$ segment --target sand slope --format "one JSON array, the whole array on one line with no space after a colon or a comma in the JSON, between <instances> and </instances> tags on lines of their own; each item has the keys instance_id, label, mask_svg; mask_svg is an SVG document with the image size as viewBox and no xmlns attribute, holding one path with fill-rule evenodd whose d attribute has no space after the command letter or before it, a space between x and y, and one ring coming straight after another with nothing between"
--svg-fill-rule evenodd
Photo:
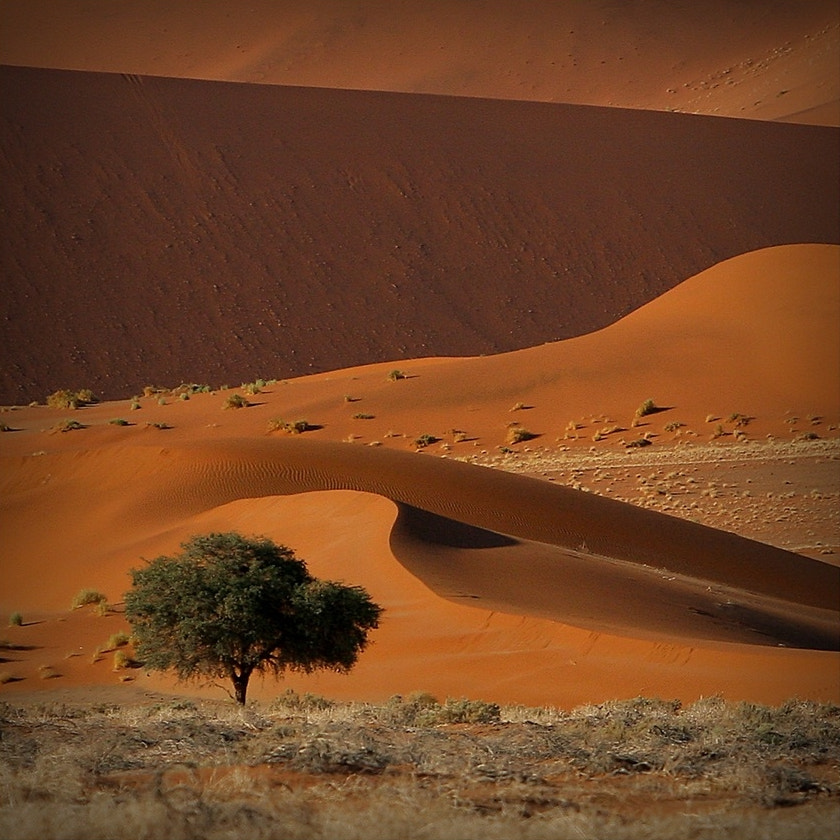
<instances>
[{"instance_id":1,"label":"sand slope","mask_svg":"<svg viewBox=\"0 0 840 840\"><path fill-rule=\"evenodd\" d=\"M483 359L417 360L408 380L387 382L385 365L341 371L268 386L245 411L222 411L222 394L196 394L188 402L146 400L133 427L110 427L107 419L125 412L125 404L102 404L75 412L88 428L67 434L40 431L60 415L41 406L7 414L17 432L2 435L3 609L47 614L64 608L78 588L94 585L117 600L138 557L173 551L191 533L236 528L291 544L319 575L365 585L388 611L375 643L351 677L323 675L292 683L341 696L379 697L415 689L534 702L572 703L599 697L644 693L688 697L712 693L773 702L791 694L828 699L840 696L837 676L839 568L688 522L544 482L421 454L393 451L409 447L405 437L386 438L375 448L338 442L347 427L402 422L416 410L428 428L441 428L466 416L488 430L505 425L511 395L534 397L527 423L566 408L566 394L592 403L605 393L627 405L649 386L671 407L629 434L653 431L660 439L668 416L698 417L713 387L718 399L758 414L747 430L782 422L788 407L837 417L837 246L795 246L744 255L705 272L600 332L556 344ZM44 625L9 630L25 642L43 634L32 657L53 656L77 626L85 650L96 632L75 615L63 625L45 614ZM266 433L267 418L317 406L320 429L296 438ZM94 668L81 657L63 665L67 682L114 679L106 667ZM357 406L342 399L349 387L376 416L370 422L350 419ZM715 314L713 338L697 356L698 330ZM172 428L163 431L144 424L165 419ZM644 348L652 341L658 352L645 362ZM29 677L8 690L32 689ZM613 373L599 377L586 361ZM738 363L733 346L750 349Z\"/></svg>"},{"instance_id":2,"label":"sand slope","mask_svg":"<svg viewBox=\"0 0 840 840\"><path fill-rule=\"evenodd\" d=\"M838 241L838 129L578 106L236 84L4 67L0 71L4 106L0 119L2 204L7 214L0 259L3 276L0 400L24 404L62 387L90 387L102 397L127 397L145 384L234 383L266 373L289 376L384 360L506 351L573 336L603 327L702 269L745 251L785 243Z\"/></svg>"},{"instance_id":3,"label":"sand slope","mask_svg":"<svg viewBox=\"0 0 840 840\"><path fill-rule=\"evenodd\" d=\"M204 0L199 14L191 5L144 1L118 5L101 0L80 4L32 0L0 6L4 31L0 61L11 64L293 85L451 94L495 98L551 101L840 124L840 23L835 2L794 3L771 0L756 4L718 0L620 4L597 0L515 3L499 0L421 4L376 0L348 4L340 0L257 0L234 10L226 0Z\"/></svg>"}]
</instances>

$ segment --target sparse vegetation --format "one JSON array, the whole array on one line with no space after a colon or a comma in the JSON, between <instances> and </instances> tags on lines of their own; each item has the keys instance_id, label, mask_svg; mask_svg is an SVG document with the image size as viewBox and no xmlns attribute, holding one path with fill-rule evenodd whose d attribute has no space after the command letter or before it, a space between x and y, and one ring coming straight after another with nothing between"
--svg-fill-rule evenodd
<instances>
[{"instance_id":1,"label":"sparse vegetation","mask_svg":"<svg viewBox=\"0 0 840 840\"><path fill-rule=\"evenodd\" d=\"M840 788L836 771L840 756L840 710L836 705L791 701L774 708L707 697L684 708L676 701L641 698L584 706L568 711L436 698L423 692L377 704L340 703L314 695L285 691L273 703L237 709L227 704L178 700L133 707L99 704L84 707L53 703L18 708L0 703L0 773L4 794L0 807L0 836L21 840L49 837L175 837L334 840L395 838L521 840L567 840L584 837L632 840L738 837L747 840L834 837ZM470 722L458 709L480 712L478 722ZM440 719L448 707L457 721Z\"/></svg>"},{"instance_id":2,"label":"sparse vegetation","mask_svg":"<svg viewBox=\"0 0 840 840\"><path fill-rule=\"evenodd\" d=\"M83 389L76 391L71 391L66 389L62 389L54 392L47 397L47 406L59 410L76 409L94 401L94 397L91 389Z\"/></svg>"},{"instance_id":3,"label":"sparse vegetation","mask_svg":"<svg viewBox=\"0 0 840 840\"><path fill-rule=\"evenodd\" d=\"M146 424L149 427L154 428L160 430L167 430L172 428L172 426L165 422L150 422Z\"/></svg>"},{"instance_id":4,"label":"sparse vegetation","mask_svg":"<svg viewBox=\"0 0 840 840\"><path fill-rule=\"evenodd\" d=\"M368 632L377 627L381 610L362 588L315 579L292 550L263 538L246 539L236 532L195 536L182 545L181 555L160 556L141 569L131 570L132 588L125 597L127 619L132 624L136 653L147 669L175 671L180 679L227 679L233 684L235 700L244 705L250 678L254 672L280 674L288 669L309 672L323 668L348 672L366 646Z\"/></svg>"},{"instance_id":5,"label":"sparse vegetation","mask_svg":"<svg viewBox=\"0 0 840 840\"><path fill-rule=\"evenodd\" d=\"M439 441L439 438L434 435L427 433L425 433L414 439L414 445L419 449L425 448Z\"/></svg>"},{"instance_id":6,"label":"sparse vegetation","mask_svg":"<svg viewBox=\"0 0 840 840\"><path fill-rule=\"evenodd\" d=\"M389 381L394 381L401 380L407 378L406 373L398 369L394 369L389 372L387 377Z\"/></svg>"},{"instance_id":7,"label":"sparse vegetation","mask_svg":"<svg viewBox=\"0 0 840 840\"><path fill-rule=\"evenodd\" d=\"M672 421L664 425L664 430L667 432L674 432L681 428L685 427L685 423L678 421Z\"/></svg>"},{"instance_id":8,"label":"sparse vegetation","mask_svg":"<svg viewBox=\"0 0 840 840\"><path fill-rule=\"evenodd\" d=\"M359 412L353 415L353 419L360 420L367 420L374 419L375 415L372 414Z\"/></svg>"},{"instance_id":9,"label":"sparse vegetation","mask_svg":"<svg viewBox=\"0 0 840 840\"><path fill-rule=\"evenodd\" d=\"M81 430L87 427L73 419L66 419L53 426L54 430L63 433L69 432L75 430Z\"/></svg>"},{"instance_id":10,"label":"sparse vegetation","mask_svg":"<svg viewBox=\"0 0 840 840\"><path fill-rule=\"evenodd\" d=\"M128 421L122 418L114 418L109 421L109 424L119 426L127 426L129 425Z\"/></svg>"},{"instance_id":11,"label":"sparse vegetation","mask_svg":"<svg viewBox=\"0 0 840 840\"><path fill-rule=\"evenodd\" d=\"M506 438L506 442L511 445L534 439L536 435L527 429L518 425L509 427Z\"/></svg>"},{"instance_id":12,"label":"sparse vegetation","mask_svg":"<svg viewBox=\"0 0 840 840\"><path fill-rule=\"evenodd\" d=\"M251 405L244 396L238 393L236 393L227 397L223 405L223 409L237 409L249 407Z\"/></svg>"},{"instance_id":13,"label":"sparse vegetation","mask_svg":"<svg viewBox=\"0 0 840 840\"><path fill-rule=\"evenodd\" d=\"M655 413L661 410L656 404L653 399L649 398L644 401L638 408L636 411L636 417L644 417Z\"/></svg>"},{"instance_id":14,"label":"sparse vegetation","mask_svg":"<svg viewBox=\"0 0 840 840\"><path fill-rule=\"evenodd\" d=\"M281 431L290 434L301 434L314 428L307 420L302 419L294 421L286 421L279 418L275 418L269 421L269 431Z\"/></svg>"},{"instance_id":15,"label":"sparse vegetation","mask_svg":"<svg viewBox=\"0 0 840 840\"><path fill-rule=\"evenodd\" d=\"M23 626L23 618L21 613L17 611L10 613L9 620L9 626Z\"/></svg>"},{"instance_id":16,"label":"sparse vegetation","mask_svg":"<svg viewBox=\"0 0 840 840\"><path fill-rule=\"evenodd\" d=\"M84 588L79 591L73 599L71 605L71 609L77 609L89 605L94 605L107 604L107 599L106 595L99 591L94 589Z\"/></svg>"}]
</instances>

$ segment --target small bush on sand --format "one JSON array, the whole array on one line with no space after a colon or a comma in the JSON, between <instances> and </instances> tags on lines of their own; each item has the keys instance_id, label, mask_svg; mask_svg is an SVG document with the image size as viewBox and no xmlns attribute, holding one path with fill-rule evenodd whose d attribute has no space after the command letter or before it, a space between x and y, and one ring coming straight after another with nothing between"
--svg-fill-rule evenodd
<instances>
[{"instance_id":1,"label":"small bush on sand","mask_svg":"<svg viewBox=\"0 0 840 840\"><path fill-rule=\"evenodd\" d=\"M286 421L279 418L273 418L269 423L269 431L282 431L291 434L301 434L314 428L306 420Z\"/></svg>"},{"instance_id":2,"label":"small bush on sand","mask_svg":"<svg viewBox=\"0 0 840 840\"><path fill-rule=\"evenodd\" d=\"M636 417L643 417L657 412L659 409L654 400L649 398L642 403L636 411Z\"/></svg>"},{"instance_id":3,"label":"small bush on sand","mask_svg":"<svg viewBox=\"0 0 840 840\"><path fill-rule=\"evenodd\" d=\"M107 597L101 592L93 589L85 588L79 591L73 599L71 605L71 609L77 609L87 605L94 605L107 604Z\"/></svg>"},{"instance_id":4,"label":"small bush on sand","mask_svg":"<svg viewBox=\"0 0 840 840\"><path fill-rule=\"evenodd\" d=\"M130 667L132 663L131 658L122 650L115 650L113 657L113 670L118 671Z\"/></svg>"},{"instance_id":5,"label":"small bush on sand","mask_svg":"<svg viewBox=\"0 0 840 840\"><path fill-rule=\"evenodd\" d=\"M421 435L414 440L414 445L419 449L424 448L438 441L440 439L435 436L431 434L426 433L426 434Z\"/></svg>"},{"instance_id":6,"label":"small bush on sand","mask_svg":"<svg viewBox=\"0 0 840 840\"><path fill-rule=\"evenodd\" d=\"M236 393L228 396L223 405L223 409L238 409L250 406L250 404L246 398L240 394Z\"/></svg>"},{"instance_id":7,"label":"small bush on sand","mask_svg":"<svg viewBox=\"0 0 840 840\"><path fill-rule=\"evenodd\" d=\"M77 421L72 419L67 419L60 422L54 426L54 430L64 433L75 430L80 430L85 428L85 426Z\"/></svg>"},{"instance_id":8,"label":"small bush on sand","mask_svg":"<svg viewBox=\"0 0 840 840\"><path fill-rule=\"evenodd\" d=\"M129 634L123 631L119 631L119 632L112 634L107 641L108 649L112 650L127 645L130 640Z\"/></svg>"},{"instance_id":9,"label":"small bush on sand","mask_svg":"<svg viewBox=\"0 0 840 840\"><path fill-rule=\"evenodd\" d=\"M4 422L0 422L0 432L8 432L13 431L12 427L11 427L7 424Z\"/></svg>"},{"instance_id":10,"label":"small bush on sand","mask_svg":"<svg viewBox=\"0 0 840 840\"><path fill-rule=\"evenodd\" d=\"M520 426L516 425L509 428L506 439L507 444L515 444L534 439L536 435L527 429Z\"/></svg>"},{"instance_id":11,"label":"small bush on sand","mask_svg":"<svg viewBox=\"0 0 840 840\"><path fill-rule=\"evenodd\" d=\"M367 420L374 419L374 415L367 413L360 413L353 414L353 419L360 420Z\"/></svg>"},{"instance_id":12,"label":"small bush on sand","mask_svg":"<svg viewBox=\"0 0 840 840\"><path fill-rule=\"evenodd\" d=\"M22 626L23 622L22 614L16 611L11 613L9 617L9 626Z\"/></svg>"},{"instance_id":13,"label":"small bush on sand","mask_svg":"<svg viewBox=\"0 0 840 840\"><path fill-rule=\"evenodd\" d=\"M88 389L82 389L78 391L71 391L66 389L62 389L50 394L47 398L47 403L48 407L60 410L75 409L87 404L93 401L93 393Z\"/></svg>"},{"instance_id":14,"label":"small bush on sand","mask_svg":"<svg viewBox=\"0 0 840 840\"><path fill-rule=\"evenodd\" d=\"M394 381L401 380L406 378L406 375L403 371L396 369L389 371L387 379L390 381Z\"/></svg>"},{"instance_id":15,"label":"small bush on sand","mask_svg":"<svg viewBox=\"0 0 840 840\"><path fill-rule=\"evenodd\" d=\"M129 425L128 421L122 418L114 418L109 421L109 424L119 426L127 426Z\"/></svg>"}]
</instances>

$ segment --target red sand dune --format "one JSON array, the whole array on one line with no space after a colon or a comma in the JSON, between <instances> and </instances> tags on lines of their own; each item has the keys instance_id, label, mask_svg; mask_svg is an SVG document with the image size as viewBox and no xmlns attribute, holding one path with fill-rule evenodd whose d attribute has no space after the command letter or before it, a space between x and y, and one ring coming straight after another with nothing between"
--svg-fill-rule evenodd
<instances>
[{"instance_id":1,"label":"red sand dune","mask_svg":"<svg viewBox=\"0 0 840 840\"><path fill-rule=\"evenodd\" d=\"M131 395L147 384L242 381L267 372L284 377L389 359L502 352L573 336L604 326L706 267L746 251L783 243L839 241L838 129L619 109L417 95L277 87L5 67L0 69L2 87L0 196L6 215L0 261L3 277L0 400L25 404L61 387L90 387L103 398Z\"/></svg>"},{"instance_id":2,"label":"red sand dune","mask_svg":"<svg viewBox=\"0 0 840 840\"><path fill-rule=\"evenodd\" d=\"M666 3L616 3L605 0L551 0L413 3L390 0L251 0L245 7L222 0L203 0L199 15L193 5L142 0L116 4L107 0L87 0L83 3L29 0L0 6L4 36L0 44L0 63L168 76L338 88L402 91L680 111L840 125L840 15L834 0L739 2L735 0L670 0Z\"/></svg>"},{"instance_id":3,"label":"red sand dune","mask_svg":"<svg viewBox=\"0 0 840 840\"><path fill-rule=\"evenodd\" d=\"M703 273L597 334L489 358L417 361L408 380L387 383L383 365L323 374L269 387L244 411L222 411L220 394L196 395L187 402L143 403L141 424L123 428L107 425L125 406L102 404L76 412L88 428L64 435L40 431L59 415L40 406L8 414L18 432L2 435L3 610L59 611L82 586L102 588L115 600L126 586L125 571L142 557L172 551L191 533L232 529L265 534L294 547L317 575L365 585L388 611L374 643L351 676L293 677L291 684L339 696L374 697L417 689L506 700L565 704L640 693L689 698L714 692L771 703L792 695L838 700L837 653L773 645L836 649L840 572L836 567L700 526L543 482L443 459L336 442L356 408L341 399L351 386L376 423L405 422L414 410L434 429L471 417L481 429L505 425L511 396L534 397L528 421L557 413L560 405L619 401L632 409L649 389L691 422L708 410L708 394L750 412L756 403L756 425L794 408L838 420L837 246L795 246L744 255ZM92 650L96 625L76 614L63 623L46 614L44 624L9 631L39 648L32 661L71 646ZM320 429L297 439L265 434L267 419L317 407ZM64 685L115 680L108 668L81 656L62 662ZM714 332L697 353L701 324L707 329L715 312ZM139 686L172 686L166 679L139 677ZM27 678L3 690L32 690L34 680ZM661 434L667 411L646 427ZM166 432L142 424L151 420L172 425ZM405 446L405 438L389 438L389 446Z\"/></svg>"}]
</instances>

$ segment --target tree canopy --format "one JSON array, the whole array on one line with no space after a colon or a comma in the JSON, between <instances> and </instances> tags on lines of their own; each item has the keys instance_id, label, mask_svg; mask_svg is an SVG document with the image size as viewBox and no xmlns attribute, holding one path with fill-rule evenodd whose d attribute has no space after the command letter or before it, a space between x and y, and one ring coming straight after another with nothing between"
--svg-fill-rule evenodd
<instances>
[{"instance_id":1,"label":"tree canopy","mask_svg":"<svg viewBox=\"0 0 840 840\"><path fill-rule=\"evenodd\" d=\"M377 627L382 610L361 587L320 580L312 576L291 549L264 538L246 538L235 532L194 536L182 545L182 552L174 556L159 556L141 568L131 570L132 588L125 596L126 612L136 640L136 656L152 670L175 670L180 679L217 678L232 680L236 702L245 703L248 682L253 672L280 674L287 670L311 672L320 668L348 672L368 643L368 632Z\"/></svg>"}]
</instances>

